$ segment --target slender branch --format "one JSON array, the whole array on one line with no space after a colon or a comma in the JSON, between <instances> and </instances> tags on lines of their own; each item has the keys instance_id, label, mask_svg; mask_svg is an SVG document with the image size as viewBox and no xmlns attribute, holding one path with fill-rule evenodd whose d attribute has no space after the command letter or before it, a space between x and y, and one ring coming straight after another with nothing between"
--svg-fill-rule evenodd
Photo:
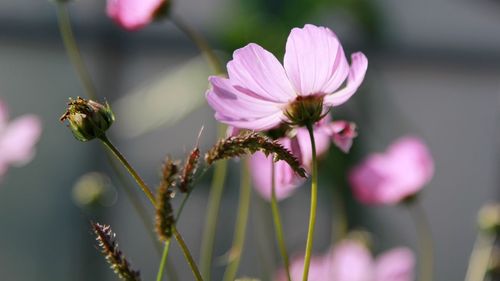
<instances>
[{"instance_id":1,"label":"slender branch","mask_svg":"<svg viewBox=\"0 0 500 281\"><path fill-rule=\"evenodd\" d=\"M275 165L276 164L272 163L271 174L271 183L272 187L271 192L271 206L274 223L276 237L281 256L282 256L285 269L288 281L291 281L289 261L289 257L287 251L283 233L282 223L276 196L275 177Z\"/></svg>"},{"instance_id":2,"label":"slender branch","mask_svg":"<svg viewBox=\"0 0 500 281\"><path fill-rule=\"evenodd\" d=\"M201 268L204 278L208 281L210 280L212 260L215 238L216 228L221 199L223 192L227 169L227 160L223 160L216 163L210 191L205 227L204 227L201 250Z\"/></svg>"},{"instance_id":3,"label":"slender branch","mask_svg":"<svg viewBox=\"0 0 500 281\"><path fill-rule=\"evenodd\" d=\"M161 281L163 278L163 273L165 269L165 264L166 266L169 251L171 239L169 239L165 241L164 249L163 252L158 271L156 281Z\"/></svg>"},{"instance_id":4,"label":"slender branch","mask_svg":"<svg viewBox=\"0 0 500 281\"><path fill-rule=\"evenodd\" d=\"M311 259L313 244L315 225L316 218L317 200L318 178L316 152L316 146L314 137L313 128L312 124L308 124L307 127L309 133L312 151L312 170L311 193L311 199L310 214L308 232L306 246L306 251L304 259L303 281L308 281L310 263Z\"/></svg>"},{"instance_id":5,"label":"slender branch","mask_svg":"<svg viewBox=\"0 0 500 281\"><path fill-rule=\"evenodd\" d=\"M194 29L189 26L182 18L176 15L171 14L170 18L173 24L188 36L205 56L211 65L216 75L226 73L220 61L207 41L201 34Z\"/></svg>"},{"instance_id":6,"label":"slender branch","mask_svg":"<svg viewBox=\"0 0 500 281\"><path fill-rule=\"evenodd\" d=\"M116 156L125 167L137 183L141 189L145 194L151 202L154 207L156 204L154 196L150 189L139 175L130 164L126 159L120 152L110 141L105 135L104 135L100 137L100 139L105 146Z\"/></svg>"},{"instance_id":7,"label":"slender branch","mask_svg":"<svg viewBox=\"0 0 500 281\"><path fill-rule=\"evenodd\" d=\"M56 3L58 23L60 32L66 51L71 62L76 72L85 91L87 96L91 99L96 99L96 91L89 73L87 69L83 60L77 44L72 30L71 23L67 9L66 4L61 1L55 1Z\"/></svg>"},{"instance_id":8,"label":"slender branch","mask_svg":"<svg viewBox=\"0 0 500 281\"><path fill-rule=\"evenodd\" d=\"M175 225L172 227L172 231L174 235L174 236L182 250L187 261L191 269L196 280L197 281L203 281L203 279L199 270L186 244L181 235L178 231Z\"/></svg>"},{"instance_id":9,"label":"slender branch","mask_svg":"<svg viewBox=\"0 0 500 281\"><path fill-rule=\"evenodd\" d=\"M421 205L417 200L419 199L415 197L413 201L408 203L407 206L409 207L410 213L414 221L417 230L419 242L420 262L420 266L419 281L433 281L433 267L434 263L433 242L431 230L430 225L424 210Z\"/></svg>"},{"instance_id":10,"label":"slender branch","mask_svg":"<svg viewBox=\"0 0 500 281\"><path fill-rule=\"evenodd\" d=\"M248 159L244 159L242 167L242 176L240 186L240 190L239 205L235 227L233 244L231 248L229 256L230 262L225 271L223 281L234 281L239 267L243 250L246 233L247 224L250 205L251 191L251 182Z\"/></svg>"}]
</instances>

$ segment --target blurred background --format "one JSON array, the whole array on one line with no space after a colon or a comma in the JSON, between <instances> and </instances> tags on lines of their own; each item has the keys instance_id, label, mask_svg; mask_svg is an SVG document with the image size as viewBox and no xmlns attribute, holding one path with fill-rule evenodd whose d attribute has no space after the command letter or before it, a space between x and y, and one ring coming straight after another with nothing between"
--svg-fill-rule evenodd
<instances>
[{"instance_id":1,"label":"blurred background","mask_svg":"<svg viewBox=\"0 0 500 281\"><path fill-rule=\"evenodd\" d=\"M344 176L346 170L370 152L383 151L392 140L405 134L419 135L428 142L436 163L436 174L421 196L430 221L435 239L436 280L463 280L476 232L476 213L485 202L499 201L500 77L500 2L492 0L467 1L439 0L406 1L286 0L184 0L174 2L172 9L205 35L223 58L228 59L234 49L255 41L282 58L289 29L308 23L327 26L337 32L347 54L360 50L368 56L370 64L363 86L349 102L333 112L334 118L352 120L358 124L359 132L351 154L343 155L333 148L320 165L322 173L335 176L320 179L320 205L315 253L324 253L330 247L334 190L346 199L350 227L372 230L376 253L401 244L416 248L415 230L405 209L397 207L364 207L352 200ZM145 281L153 279L159 262L159 256L125 194L121 183L115 178L98 141L79 143L58 119L65 109L67 98L85 95L63 48L58 29L54 4L47 1L0 1L0 98L9 105L12 117L33 112L42 118L44 127L36 158L24 168L11 168L0 184L0 274L2 280L117 280L95 248L88 220L111 224L117 234L121 247L135 268L140 268ZM157 184L159 167L166 153L181 158L195 145L200 127L205 128L199 144L204 151L216 140L216 126L212 110L205 105L203 98L210 69L188 38L167 21L158 22L138 32L125 32L105 16L105 1L87 0L69 4L75 34L99 94L111 103L117 119L110 136L151 186ZM254 193L245 250L239 276L267 277L280 260L274 245L269 206ZM221 209L215 252L214 280L219 280L223 270L223 258L230 246L238 194L238 167L231 165ZM309 189L304 188L280 204L290 253L303 252L309 203ZM194 191L179 225L194 255L198 258L209 187L208 175ZM97 202L85 192L75 194L75 186L82 176L94 171L102 172L105 197ZM178 247L174 246L171 254L181 280L192 280Z\"/></svg>"}]
</instances>

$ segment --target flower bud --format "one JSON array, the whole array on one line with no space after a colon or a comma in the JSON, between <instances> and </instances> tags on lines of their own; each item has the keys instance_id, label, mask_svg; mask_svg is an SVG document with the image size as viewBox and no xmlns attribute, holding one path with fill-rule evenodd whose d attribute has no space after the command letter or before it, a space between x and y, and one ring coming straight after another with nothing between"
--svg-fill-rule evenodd
<instances>
[{"instance_id":1,"label":"flower bud","mask_svg":"<svg viewBox=\"0 0 500 281\"><path fill-rule=\"evenodd\" d=\"M114 115L108 103L106 101L105 105L99 103L91 100L87 100L80 97L77 97L76 101L70 98L66 112L61 116L60 120L63 121L68 120L68 125L76 139L83 141L87 141L104 136L106 131L114 121Z\"/></svg>"},{"instance_id":2,"label":"flower bud","mask_svg":"<svg viewBox=\"0 0 500 281\"><path fill-rule=\"evenodd\" d=\"M477 219L480 230L487 232L497 233L500 234L500 203L490 203L483 206L480 210L478 214L478 219Z\"/></svg>"},{"instance_id":3,"label":"flower bud","mask_svg":"<svg viewBox=\"0 0 500 281\"><path fill-rule=\"evenodd\" d=\"M322 119L325 115L323 108L323 97L321 96L309 95L311 96L299 96L290 104L288 106L284 113L289 120L289 125L304 126L311 125L317 122Z\"/></svg>"}]
</instances>

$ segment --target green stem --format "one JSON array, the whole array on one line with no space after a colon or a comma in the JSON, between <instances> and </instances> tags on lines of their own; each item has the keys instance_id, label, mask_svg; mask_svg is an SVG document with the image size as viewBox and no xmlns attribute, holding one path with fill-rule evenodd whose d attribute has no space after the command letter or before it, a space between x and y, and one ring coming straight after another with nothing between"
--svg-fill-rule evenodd
<instances>
[{"instance_id":1,"label":"green stem","mask_svg":"<svg viewBox=\"0 0 500 281\"><path fill-rule=\"evenodd\" d=\"M96 91L93 85L92 80L88 72L83 60L77 44L72 30L71 23L67 9L66 4L61 1L56 1L58 23L62 39L67 53L72 64L74 68L77 73L81 83L84 88L87 95L90 99L96 99Z\"/></svg>"},{"instance_id":2,"label":"green stem","mask_svg":"<svg viewBox=\"0 0 500 281\"><path fill-rule=\"evenodd\" d=\"M106 136L107 135L104 135L100 137L100 139L103 143L120 161L125 167L131 175L148 198L154 207L156 208L156 204L154 196L150 189L139 175L133 168L126 159L120 152L110 141Z\"/></svg>"},{"instance_id":3,"label":"green stem","mask_svg":"<svg viewBox=\"0 0 500 281\"><path fill-rule=\"evenodd\" d=\"M335 187L334 189L332 199L333 203L334 213L334 217L335 219L332 224L332 245L341 240L344 239L348 232L348 221L345 203L342 199L342 194Z\"/></svg>"},{"instance_id":4,"label":"green stem","mask_svg":"<svg viewBox=\"0 0 500 281\"><path fill-rule=\"evenodd\" d=\"M165 264L166 266L169 250L171 240L169 238L165 243L164 248L157 275L156 281L161 281L163 278L163 273L165 269Z\"/></svg>"},{"instance_id":5,"label":"green stem","mask_svg":"<svg viewBox=\"0 0 500 281\"><path fill-rule=\"evenodd\" d=\"M283 231L279 209L276 196L275 183L275 163L272 163L271 174L271 206L274 223L276 237L281 256L282 256L285 269L288 281L291 281L291 277L289 269L289 259L284 238Z\"/></svg>"},{"instance_id":6,"label":"green stem","mask_svg":"<svg viewBox=\"0 0 500 281\"><path fill-rule=\"evenodd\" d=\"M478 233L474 245L472 252L470 256L469 263L465 280L468 281L483 281L487 272L489 263L492 256L493 250L495 243L495 236L483 233Z\"/></svg>"},{"instance_id":7,"label":"green stem","mask_svg":"<svg viewBox=\"0 0 500 281\"><path fill-rule=\"evenodd\" d=\"M201 35L194 29L189 26L181 17L171 14L170 18L173 24L175 25L191 39L203 54L204 54L214 70L215 74L221 74L225 73L224 69L221 63L205 38Z\"/></svg>"},{"instance_id":8,"label":"green stem","mask_svg":"<svg viewBox=\"0 0 500 281\"><path fill-rule=\"evenodd\" d=\"M244 159L242 167L242 176L240 184L240 190L239 205L235 227L233 244L230 251L229 258L230 261L225 271L223 281L234 281L239 267L243 250L246 233L247 224L250 205L251 191L251 182L248 159Z\"/></svg>"},{"instance_id":9,"label":"green stem","mask_svg":"<svg viewBox=\"0 0 500 281\"><path fill-rule=\"evenodd\" d=\"M433 242L431 230L430 225L424 210L421 205L417 200L419 199L414 197L414 201L407 204L409 208L417 230L419 242L420 262L420 266L419 281L433 281L433 267L434 263Z\"/></svg>"},{"instance_id":10,"label":"green stem","mask_svg":"<svg viewBox=\"0 0 500 281\"><path fill-rule=\"evenodd\" d=\"M196 280L197 281L203 281L203 279L199 270L187 246L181 235L178 231L175 225L173 227L172 225L172 230L173 234L179 245L191 269Z\"/></svg>"},{"instance_id":11,"label":"green stem","mask_svg":"<svg viewBox=\"0 0 500 281\"><path fill-rule=\"evenodd\" d=\"M316 147L313 130L313 125L309 124L307 127L309 133L312 151L312 170L311 193L311 201L309 223L307 238L306 246L306 250L304 260L303 281L308 281L309 270L312 252L314 235L316 217L317 201L318 178L317 167L316 151Z\"/></svg>"},{"instance_id":12,"label":"green stem","mask_svg":"<svg viewBox=\"0 0 500 281\"><path fill-rule=\"evenodd\" d=\"M216 228L221 199L223 192L227 169L227 160L220 160L215 165L214 175L212 180L208 202L207 213L205 221L205 225L202 238L200 264L201 262L201 270L205 279L209 281L211 276L211 270L212 260L215 238ZM225 134L225 126L219 124L219 131L218 135L222 138Z\"/></svg>"}]
</instances>

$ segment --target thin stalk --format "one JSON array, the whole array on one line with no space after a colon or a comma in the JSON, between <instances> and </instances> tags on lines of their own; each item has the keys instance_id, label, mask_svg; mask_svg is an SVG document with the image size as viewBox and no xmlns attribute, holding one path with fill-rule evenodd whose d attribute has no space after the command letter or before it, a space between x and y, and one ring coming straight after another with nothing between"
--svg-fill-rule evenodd
<instances>
[{"instance_id":1,"label":"thin stalk","mask_svg":"<svg viewBox=\"0 0 500 281\"><path fill-rule=\"evenodd\" d=\"M172 225L172 230L173 234L179 245L192 271L196 281L203 281L203 279L199 270L186 244L181 235L178 231L175 225L173 227Z\"/></svg>"},{"instance_id":2,"label":"thin stalk","mask_svg":"<svg viewBox=\"0 0 500 281\"><path fill-rule=\"evenodd\" d=\"M275 183L275 163L272 163L271 174L271 206L274 223L275 229L276 238L278 243L279 250L282 257L288 281L291 281L291 277L289 267L289 259L284 238L282 223L276 196Z\"/></svg>"},{"instance_id":3,"label":"thin stalk","mask_svg":"<svg viewBox=\"0 0 500 281\"><path fill-rule=\"evenodd\" d=\"M488 267L492 255L495 242L495 236L482 233L478 233L474 245L470 258L465 280L468 281L483 281L488 269Z\"/></svg>"},{"instance_id":4,"label":"thin stalk","mask_svg":"<svg viewBox=\"0 0 500 281\"><path fill-rule=\"evenodd\" d=\"M208 202L207 213L205 221L205 226L203 232L202 239L200 260L201 268L205 280L209 281L211 277L211 269L217 222L219 210L223 192L227 169L227 160L220 160L215 165L214 175L212 180ZM225 134L225 126L219 124L219 136L223 137Z\"/></svg>"},{"instance_id":5,"label":"thin stalk","mask_svg":"<svg viewBox=\"0 0 500 281\"><path fill-rule=\"evenodd\" d=\"M239 267L243 250L246 233L250 205L251 191L251 182L248 159L244 159L242 166L242 176L240 186L239 206L235 225L233 245L232 245L229 256L230 261L225 271L223 281L234 281Z\"/></svg>"},{"instance_id":6,"label":"thin stalk","mask_svg":"<svg viewBox=\"0 0 500 281\"><path fill-rule=\"evenodd\" d=\"M332 245L341 240L347 235L348 231L348 221L345 203L343 201L340 192L334 189L332 198L334 211L334 219L335 219L332 223Z\"/></svg>"},{"instance_id":7,"label":"thin stalk","mask_svg":"<svg viewBox=\"0 0 500 281\"><path fill-rule=\"evenodd\" d=\"M214 52L205 38L198 32L190 26L180 17L171 13L170 19L175 26L189 37L199 49L206 57L213 69L216 75L225 73L224 69L220 61Z\"/></svg>"},{"instance_id":8,"label":"thin stalk","mask_svg":"<svg viewBox=\"0 0 500 281\"><path fill-rule=\"evenodd\" d=\"M312 252L314 235L316 217L317 201L318 178L316 152L316 146L314 137L313 128L312 124L308 124L307 127L309 133L312 151L312 170L311 193L311 201L309 223L307 238L306 246L306 250L304 260L303 281L308 281L309 270Z\"/></svg>"},{"instance_id":9,"label":"thin stalk","mask_svg":"<svg viewBox=\"0 0 500 281\"><path fill-rule=\"evenodd\" d=\"M71 23L67 9L66 4L61 1L56 1L57 15L59 28L60 32L66 51L71 62L76 72L85 91L87 96L91 99L96 99L96 91L93 85L92 80L83 60L77 44L72 30Z\"/></svg>"},{"instance_id":10,"label":"thin stalk","mask_svg":"<svg viewBox=\"0 0 500 281\"><path fill-rule=\"evenodd\" d=\"M407 203L412 217L414 221L417 231L419 242L420 267L419 272L419 281L433 281L433 267L434 263L433 242L431 230L430 225L424 210L421 205L417 200L419 199L415 197L414 202Z\"/></svg>"},{"instance_id":11,"label":"thin stalk","mask_svg":"<svg viewBox=\"0 0 500 281\"><path fill-rule=\"evenodd\" d=\"M167 261L169 250L171 239L168 239L165 243L163 252L159 267L157 275L156 281L161 281L163 278L163 273L165 269L165 265L167 264Z\"/></svg>"},{"instance_id":12,"label":"thin stalk","mask_svg":"<svg viewBox=\"0 0 500 281\"><path fill-rule=\"evenodd\" d=\"M125 167L131 175L148 198L152 204L152 205L156 207L156 204L154 196L150 189L139 175L133 168L126 159L120 152L110 141L106 136L107 135L104 135L100 137L100 139L103 143L120 161Z\"/></svg>"}]
</instances>

